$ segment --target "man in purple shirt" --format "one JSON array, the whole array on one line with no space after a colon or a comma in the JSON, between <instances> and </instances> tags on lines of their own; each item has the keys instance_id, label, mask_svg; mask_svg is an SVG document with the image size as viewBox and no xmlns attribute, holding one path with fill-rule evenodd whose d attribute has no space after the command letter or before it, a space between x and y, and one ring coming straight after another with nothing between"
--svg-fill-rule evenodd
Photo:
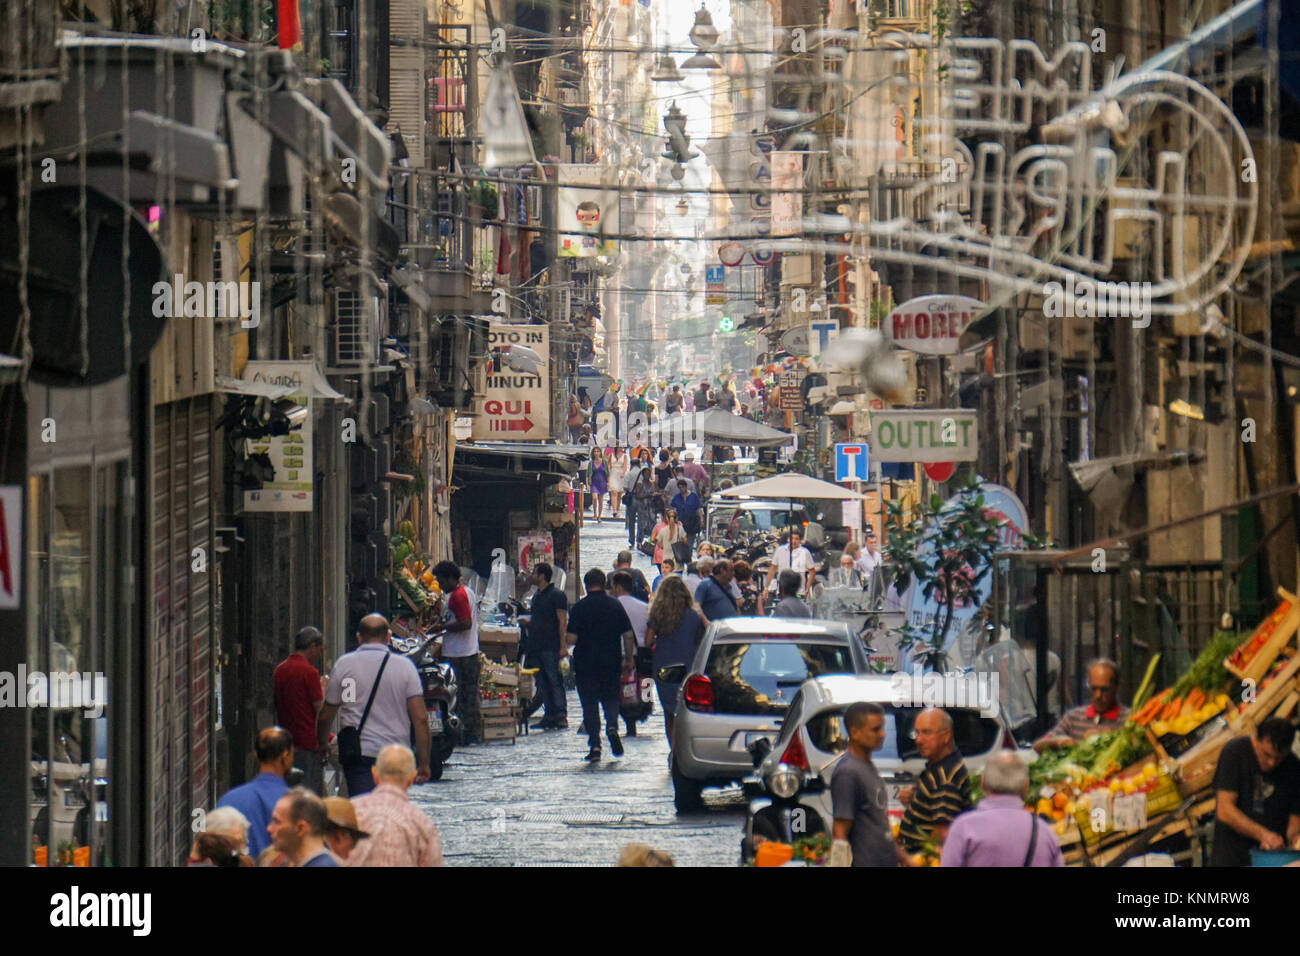
<instances>
[{"instance_id":1,"label":"man in purple shirt","mask_svg":"<svg viewBox=\"0 0 1300 956\"><path fill-rule=\"evenodd\" d=\"M1028 791L1028 770L1014 751L1004 750L991 757L984 769L982 787L987 794L974 809L960 815L953 821L942 850L941 865L945 867L1064 867L1063 856L1053 831L1047 823L1024 809L1024 801Z\"/></svg>"},{"instance_id":2,"label":"man in purple shirt","mask_svg":"<svg viewBox=\"0 0 1300 956\"><path fill-rule=\"evenodd\" d=\"M682 456L683 464L681 471L683 475L695 482L695 489L702 499L708 496L710 484L708 472L700 464L696 463L694 453L687 450Z\"/></svg>"}]
</instances>

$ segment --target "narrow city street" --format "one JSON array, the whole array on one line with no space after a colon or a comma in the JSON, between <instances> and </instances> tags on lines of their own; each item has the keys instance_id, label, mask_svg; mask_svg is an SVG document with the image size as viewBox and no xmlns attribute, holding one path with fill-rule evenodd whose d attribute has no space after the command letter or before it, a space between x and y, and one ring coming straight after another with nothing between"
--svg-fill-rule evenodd
<instances>
[{"instance_id":1,"label":"narrow city street","mask_svg":"<svg viewBox=\"0 0 1300 956\"><path fill-rule=\"evenodd\" d=\"M638 841L671 853L679 865L725 866L738 864L744 802L739 789L705 791L706 812L677 817L667 766L668 749L657 699L655 715L639 726L637 738L625 738L626 756L613 759L606 745L604 760L591 766L584 761L586 742L576 734L581 712L576 692L569 692L569 731L534 731L514 742L487 743L455 752L447 764L442 781L411 789L412 799L427 810L439 828L447 865L613 865L624 844ZM597 524L588 519L581 532L580 567L609 569L626 542L622 520ZM652 579L654 573L646 556L634 553L634 563Z\"/></svg>"}]
</instances>

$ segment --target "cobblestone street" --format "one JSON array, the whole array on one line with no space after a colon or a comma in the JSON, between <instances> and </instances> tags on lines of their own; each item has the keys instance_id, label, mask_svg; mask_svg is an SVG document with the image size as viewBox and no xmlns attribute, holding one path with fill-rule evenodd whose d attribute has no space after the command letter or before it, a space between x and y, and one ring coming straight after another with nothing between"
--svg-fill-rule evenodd
<instances>
[{"instance_id":1,"label":"cobblestone street","mask_svg":"<svg viewBox=\"0 0 1300 956\"><path fill-rule=\"evenodd\" d=\"M668 748L657 700L655 714L638 728L638 737L625 738L626 755L613 759L606 747L604 760L591 766L584 761L586 741L575 732L581 718L577 694L569 693L569 731L533 732L514 743L491 743L456 751L449 760L442 781L411 789L412 799L425 808L439 827L447 865L612 865L624 843L643 842L671 853L679 865L732 866L738 864L744 801L738 788L704 791L708 809L699 814L677 817L667 768ZM622 521L588 522L581 532L581 567L609 570L626 541ZM654 573L646 556L636 553L633 562L652 579Z\"/></svg>"}]
</instances>

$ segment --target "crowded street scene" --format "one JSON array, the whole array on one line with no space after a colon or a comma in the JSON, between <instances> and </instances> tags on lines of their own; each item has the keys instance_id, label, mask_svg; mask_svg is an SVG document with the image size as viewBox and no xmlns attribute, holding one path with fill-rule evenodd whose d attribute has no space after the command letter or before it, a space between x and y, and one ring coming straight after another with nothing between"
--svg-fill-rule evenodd
<instances>
[{"instance_id":1,"label":"crowded street scene","mask_svg":"<svg viewBox=\"0 0 1300 956\"><path fill-rule=\"evenodd\" d=\"M1087 916L1111 929L1247 929L1287 910L1270 870L1300 866L1300 54L1300 6L1283 0L1049 0L240 0L0 0L0 302L0 863L45 874L31 905L52 927L145 926L144 910L108 910L115 872L187 870L143 887L155 913L202 868L1046 868L1091 871ZM1059 898L1068 875L1006 877ZM976 895L1013 885L966 877Z\"/></svg>"}]
</instances>

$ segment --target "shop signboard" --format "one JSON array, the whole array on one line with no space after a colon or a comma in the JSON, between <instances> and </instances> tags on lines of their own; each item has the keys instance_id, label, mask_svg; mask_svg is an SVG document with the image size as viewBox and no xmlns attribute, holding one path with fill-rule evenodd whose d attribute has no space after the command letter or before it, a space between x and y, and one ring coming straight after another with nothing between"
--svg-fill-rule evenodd
<instances>
[{"instance_id":1,"label":"shop signboard","mask_svg":"<svg viewBox=\"0 0 1300 956\"><path fill-rule=\"evenodd\" d=\"M251 453L267 455L274 470L274 478L259 489L244 491L244 510L251 512L309 512L313 510L314 491L312 449L313 416L311 406L315 370L313 361L248 361L242 374L245 381L294 388L282 398L307 408L307 414L301 426L282 436L269 436L252 443Z\"/></svg>"},{"instance_id":2,"label":"shop signboard","mask_svg":"<svg viewBox=\"0 0 1300 956\"><path fill-rule=\"evenodd\" d=\"M781 348L791 355L798 357L809 357L809 326L796 326L783 333L780 340Z\"/></svg>"},{"instance_id":3,"label":"shop signboard","mask_svg":"<svg viewBox=\"0 0 1300 956\"><path fill-rule=\"evenodd\" d=\"M953 355L959 352L958 341L962 333L986 308L983 302L966 296L943 294L932 294L911 299L893 309L882 324L883 331L895 346L919 353L935 355Z\"/></svg>"},{"instance_id":4,"label":"shop signboard","mask_svg":"<svg viewBox=\"0 0 1300 956\"><path fill-rule=\"evenodd\" d=\"M550 440L549 331L548 326L492 324L489 331L489 353L491 362L484 395L477 399L472 435L473 440L516 441ZM533 371L521 362L511 367L509 353L512 348L527 348L541 358L541 365Z\"/></svg>"},{"instance_id":5,"label":"shop signboard","mask_svg":"<svg viewBox=\"0 0 1300 956\"><path fill-rule=\"evenodd\" d=\"M803 407L802 383L806 373L800 369L782 371L779 376L780 394L780 406L783 411L800 411Z\"/></svg>"},{"instance_id":6,"label":"shop signboard","mask_svg":"<svg viewBox=\"0 0 1300 956\"><path fill-rule=\"evenodd\" d=\"M529 574L537 563L554 564L554 554L553 539L550 532L534 531L527 534L518 535L516 552L517 558L516 566L521 572Z\"/></svg>"},{"instance_id":7,"label":"shop signboard","mask_svg":"<svg viewBox=\"0 0 1300 956\"><path fill-rule=\"evenodd\" d=\"M772 190L770 208L771 231L775 235L799 235L802 231L803 203L803 151L773 151L771 155L770 173Z\"/></svg>"},{"instance_id":8,"label":"shop signboard","mask_svg":"<svg viewBox=\"0 0 1300 956\"><path fill-rule=\"evenodd\" d=\"M976 411L963 409L889 409L869 412L871 427L870 445L873 460L881 462L931 462L974 461L978 454Z\"/></svg>"}]
</instances>

